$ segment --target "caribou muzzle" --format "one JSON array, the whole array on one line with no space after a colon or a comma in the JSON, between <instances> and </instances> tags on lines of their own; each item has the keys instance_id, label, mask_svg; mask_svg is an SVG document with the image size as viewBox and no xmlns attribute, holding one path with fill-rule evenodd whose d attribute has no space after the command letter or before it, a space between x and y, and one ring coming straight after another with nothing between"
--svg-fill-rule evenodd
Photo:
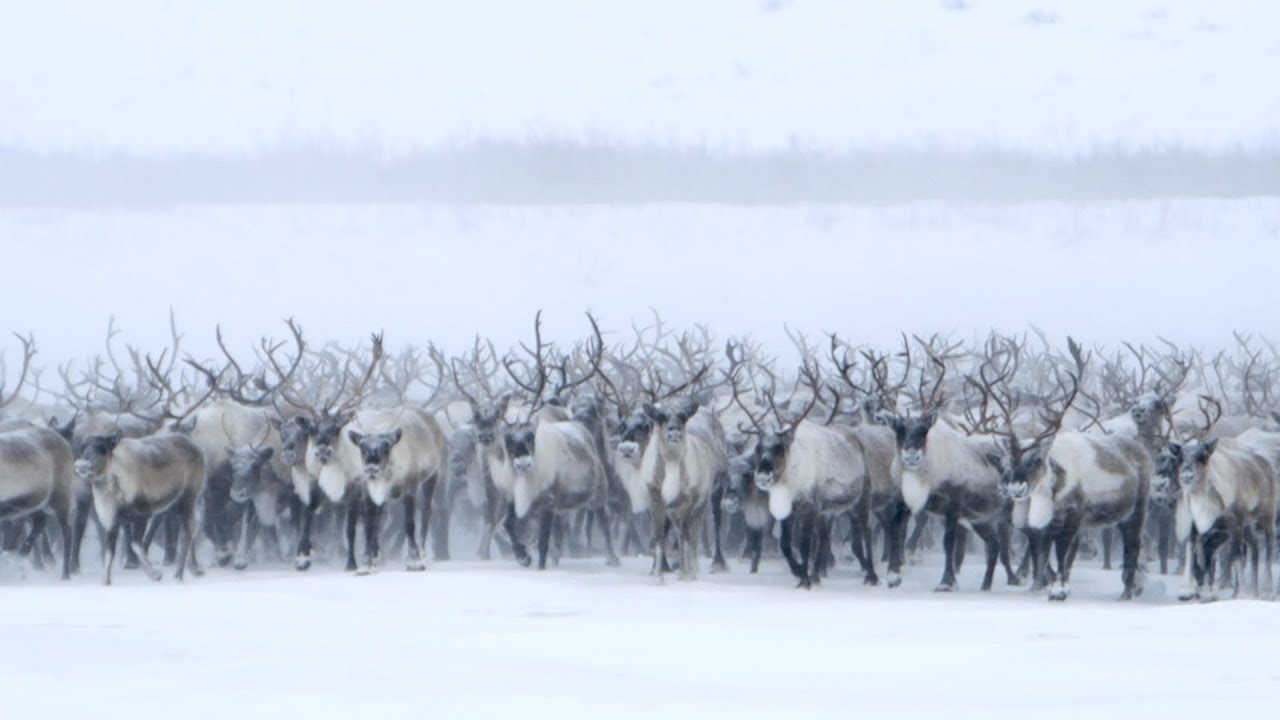
<instances>
[{"instance_id":1,"label":"caribou muzzle","mask_svg":"<svg viewBox=\"0 0 1280 720\"><path fill-rule=\"evenodd\" d=\"M321 465L329 463L333 459L335 452L332 445L324 445L315 447L315 458Z\"/></svg>"},{"instance_id":2,"label":"caribou muzzle","mask_svg":"<svg viewBox=\"0 0 1280 720\"><path fill-rule=\"evenodd\" d=\"M918 471L923 469L924 465L924 454L919 450L910 449L902 451L902 462L905 469L912 471Z\"/></svg>"},{"instance_id":3,"label":"caribou muzzle","mask_svg":"<svg viewBox=\"0 0 1280 720\"><path fill-rule=\"evenodd\" d=\"M625 441L618 444L618 453L621 458L628 460L634 460L639 456L640 452L639 444L633 441Z\"/></svg>"},{"instance_id":4,"label":"caribou muzzle","mask_svg":"<svg viewBox=\"0 0 1280 720\"><path fill-rule=\"evenodd\" d=\"M1029 486L1027 482L1023 481L1005 483L1004 488L1006 493L1011 499L1018 500L1027 496L1029 492Z\"/></svg>"},{"instance_id":5,"label":"caribou muzzle","mask_svg":"<svg viewBox=\"0 0 1280 720\"><path fill-rule=\"evenodd\" d=\"M74 471L81 479L92 480L95 474L94 468L92 463L86 460L77 460L74 464Z\"/></svg>"},{"instance_id":6,"label":"caribou muzzle","mask_svg":"<svg viewBox=\"0 0 1280 720\"><path fill-rule=\"evenodd\" d=\"M534 463L532 455L522 455L513 458L512 463L513 467L518 471L526 472L532 469Z\"/></svg>"},{"instance_id":7,"label":"caribou muzzle","mask_svg":"<svg viewBox=\"0 0 1280 720\"><path fill-rule=\"evenodd\" d=\"M754 481L757 487L763 491L769 491L776 483L776 478L775 473L771 472L759 472L755 474Z\"/></svg>"},{"instance_id":8,"label":"caribou muzzle","mask_svg":"<svg viewBox=\"0 0 1280 720\"><path fill-rule=\"evenodd\" d=\"M732 514L741 511L741 501L736 492L734 493L727 493L722 497L721 506L724 511Z\"/></svg>"}]
</instances>

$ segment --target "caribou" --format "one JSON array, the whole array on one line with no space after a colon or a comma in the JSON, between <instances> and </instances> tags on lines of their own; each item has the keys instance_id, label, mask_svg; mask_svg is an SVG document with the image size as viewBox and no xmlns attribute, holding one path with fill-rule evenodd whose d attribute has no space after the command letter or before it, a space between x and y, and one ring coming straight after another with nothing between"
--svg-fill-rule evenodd
<instances>
[{"instance_id":1,"label":"caribou","mask_svg":"<svg viewBox=\"0 0 1280 720\"><path fill-rule=\"evenodd\" d=\"M175 579L182 580L185 568L190 564L193 574L202 575L194 550L196 539L196 508L205 477L205 462L200 448L186 436L179 433L165 432L137 439L124 437L120 432L109 435L95 435L86 439L84 450L74 464L76 474L91 483L95 512L106 531L106 556L103 583L110 585L119 529L124 522L145 523L150 534L168 511L179 521L180 545L177 557ZM131 544L149 578L157 581L161 574L151 565L141 541L134 540Z\"/></svg>"}]
</instances>

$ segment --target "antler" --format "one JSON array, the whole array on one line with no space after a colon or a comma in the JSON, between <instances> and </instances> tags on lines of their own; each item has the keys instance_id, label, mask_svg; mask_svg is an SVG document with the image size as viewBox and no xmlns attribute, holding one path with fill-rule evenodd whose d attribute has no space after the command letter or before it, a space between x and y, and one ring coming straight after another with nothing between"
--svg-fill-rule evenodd
<instances>
[{"instance_id":1,"label":"antler","mask_svg":"<svg viewBox=\"0 0 1280 720\"><path fill-rule=\"evenodd\" d=\"M14 332L14 336L23 344L23 359L17 382L8 397L3 396L7 377L7 370L4 366L2 357L0 357L0 408L6 407L15 400L26 382L30 368L31 361L37 351L33 335L22 336Z\"/></svg>"}]
</instances>

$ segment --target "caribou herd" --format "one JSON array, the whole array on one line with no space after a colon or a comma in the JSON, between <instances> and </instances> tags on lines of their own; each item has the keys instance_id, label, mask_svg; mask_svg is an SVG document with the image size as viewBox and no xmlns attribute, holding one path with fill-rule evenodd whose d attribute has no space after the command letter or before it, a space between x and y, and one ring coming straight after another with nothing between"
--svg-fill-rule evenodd
<instances>
[{"instance_id":1,"label":"caribou herd","mask_svg":"<svg viewBox=\"0 0 1280 720\"><path fill-rule=\"evenodd\" d=\"M450 526L471 528L479 558L508 557L523 566L556 564L563 555L651 556L653 574L688 580L727 569L726 556L743 555L754 574L766 554L780 556L801 588L818 586L842 557L850 557L864 583L897 587L909 559L941 532L941 591L953 591L972 534L984 552L983 591L992 588L999 564L1006 582L1066 600L1077 554L1097 553L1108 570L1118 537L1121 598L1139 595L1146 573L1182 573L1180 599L1211 600L1227 592L1272 597L1280 444L1276 390L1280 353L1263 339L1237 333L1233 347L1216 352L1168 343L1087 348L1069 337L1061 346L1037 330L965 340L908 334L889 350L866 346L833 332L816 339L788 331L795 349L777 358L749 338L716 339L706 326L672 330L658 317L618 334L605 333L589 313L586 338L565 348L544 340L539 312L531 339L504 353L480 337L463 353L451 357L433 344L387 353L381 334L357 347L312 344L292 319L285 341L265 338L237 356L217 329L218 359L191 357L171 317L169 345L156 353L125 343L112 322L101 354L56 366L55 384L37 365L35 339L20 336L21 359L0 373L0 547L41 568L55 565L63 580L80 571L83 539L92 526L108 585L118 562L159 580L158 564L200 576L202 562L241 569L274 558L305 572L315 560L345 556L345 568L363 575L399 556L411 572L450 558Z\"/></svg>"}]
</instances>

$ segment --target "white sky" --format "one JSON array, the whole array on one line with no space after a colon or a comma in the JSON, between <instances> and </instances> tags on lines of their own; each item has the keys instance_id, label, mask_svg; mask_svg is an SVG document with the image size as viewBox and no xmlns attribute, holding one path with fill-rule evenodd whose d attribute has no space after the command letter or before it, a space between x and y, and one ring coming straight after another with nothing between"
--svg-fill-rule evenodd
<instances>
[{"instance_id":1,"label":"white sky","mask_svg":"<svg viewBox=\"0 0 1280 720\"><path fill-rule=\"evenodd\" d=\"M0 7L0 143L41 149L167 151L244 151L272 144L365 145L395 150L495 138L520 141L548 138L717 148L1002 146L1051 153L1078 153L1111 146L1223 148L1280 145L1280 43L1280 4L1247 0L1205 2L1021 0L905 0L889 3L836 0L657 0L524 2L520 0L392 0L355 5L337 0L89 1L47 0Z\"/></svg>"}]
</instances>

